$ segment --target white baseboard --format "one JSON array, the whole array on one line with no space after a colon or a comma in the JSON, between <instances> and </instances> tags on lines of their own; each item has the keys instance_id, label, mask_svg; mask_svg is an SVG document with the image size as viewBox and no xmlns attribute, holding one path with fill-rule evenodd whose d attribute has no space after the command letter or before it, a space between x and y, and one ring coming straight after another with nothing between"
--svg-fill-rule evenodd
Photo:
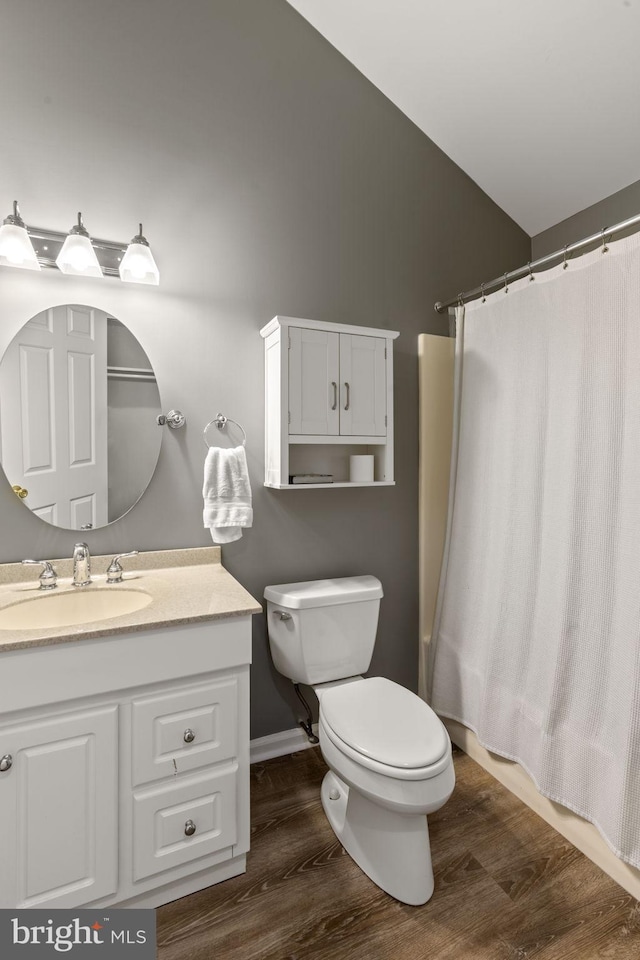
<instances>
[{"instance_id":1,"label":"white baseboard","mask_svg":"<svg viewBox=\"0 0 640 960\"><path fill-rule=\"evenodd\" d=\"M250 760L251 764L265 761L277 757L289 754L312 746L302 728L298 727L259 738L250 741ZM317 724L313 724L313 732L317 736Z\"/></svg>"},{"instance_id":2,"label":"white baseboard","mask_svg":"<svg viewBox=\"0 0 640 960\"><path fill-rule=\"evenodd\" d=\"M636 899L640 899L640 871L616 857L601 836L597 828L565 807L548 799L540 794L526 772L516 763L489 752L481 745L473 732L456 721L442 718L453 742L553 827Z\"/></svg>"}]
</instances>

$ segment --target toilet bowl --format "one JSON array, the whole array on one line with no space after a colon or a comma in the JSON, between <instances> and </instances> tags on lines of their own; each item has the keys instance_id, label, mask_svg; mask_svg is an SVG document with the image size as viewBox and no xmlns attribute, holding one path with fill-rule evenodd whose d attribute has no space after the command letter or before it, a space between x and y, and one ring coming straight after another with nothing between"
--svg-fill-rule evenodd
<instances>
[{"instance_id":1,"label":"toilet bowl","mask_svg":"<svg viewBox=\"0 0 640 960\"><path fill-rule=\"evenodd\" d=\"M336 835L352 858L375 883L396 899L414 905L424 904L433 894L434 884L426 815L440 808L452 793L455 782L450 741L445 728L433 711L413 693L385 678L357 678L338 684L329 683L315 686L320 706L319 725L320 747L329 768L322 785L321 796L324 810Z\"/></svg>"},{"instance_id":2,"label":"toilet bowl","mask_svg":"<svg viewBox=\"0 0 640 960\"><path fill-rule=\"evenodd\" d=\"M321 787L321 800L331 827L350 856L375 883L396 899L411 905L423 904L432 896L434 884L426 815L440 808L452 793L455 782L450 740L443 724L427 704L411 691L386 678L361 676L369 667L374 647L382 585L375 576L363 576L275 585L265 588L270 649L276 669L294 682L311 685L319 698L319 745L329 769Z\"/></svg>"}]
</instances>

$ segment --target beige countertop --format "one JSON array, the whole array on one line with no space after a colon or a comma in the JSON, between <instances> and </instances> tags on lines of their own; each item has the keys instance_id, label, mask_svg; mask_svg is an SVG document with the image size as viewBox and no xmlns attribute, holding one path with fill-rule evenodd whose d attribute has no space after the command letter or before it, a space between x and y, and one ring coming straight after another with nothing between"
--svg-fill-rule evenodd
<instances>
[{"instance_id":1,"label":"beige countertop","mask_svg":"<svg viewBox=\"0 0 640 960\"><path fill-rule=\"evenodd\" d=\"M68 559L51 561L58 574L58 587L50 591L40 591L39 586L39 568L24 566L18 563L0 564L0 611L9 606L34 600L43 605L50 599L67 594L102 592L107 596L118 591L141 591L152 597L148 605L132 613L69 626L44 626L28 629L0 629L0 652L63 643L92 638L223 618L251 615L262 611L262 606L222 567L219 546L189 549L146 552L122 561L124 572L122 584L106 584L106 569L113 556L96 556L91 559L92 583L86 587L74 587L71 582L72 562Z\"/></svg>"}]
</instances>

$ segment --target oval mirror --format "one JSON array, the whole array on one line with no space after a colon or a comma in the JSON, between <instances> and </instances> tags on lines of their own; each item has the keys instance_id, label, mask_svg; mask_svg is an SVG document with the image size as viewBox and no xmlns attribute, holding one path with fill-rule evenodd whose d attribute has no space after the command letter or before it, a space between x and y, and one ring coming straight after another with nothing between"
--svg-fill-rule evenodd
<instances>
[{"instance_id":1,"label":"oval mirror","mask_svg":"<svg viewBox=\"0 0 640 960\"><path fill-rule=\"evenodd\" d=\"M65 529L84 530L103 527L127 513L144 492L154 472L163 435L155 420L160 412L160 398L154 374L145 351L124 324L101 310L85 305L67 304L46 309L27 322L10 343L0 363L0 461L7 479L24 504L46 522Z\"/></svg>"}]
</instances>

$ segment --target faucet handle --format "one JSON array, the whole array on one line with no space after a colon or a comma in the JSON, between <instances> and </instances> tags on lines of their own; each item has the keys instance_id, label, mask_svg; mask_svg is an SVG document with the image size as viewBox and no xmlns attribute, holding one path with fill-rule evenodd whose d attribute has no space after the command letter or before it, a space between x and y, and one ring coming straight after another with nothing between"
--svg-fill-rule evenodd
<instances>
[{"instance_id":1,"label":"faucet handle","mask_svg":"<svg viewBox=\"0 0 640 960\"><path fill-rule=\"evenodd\" d=\"M118 583L122 581L123 577L123 569L119 561L124 558L138 555L139 551L135 550L115 556L111 562L107 570L107 583Z\"/></svg>"},{"instance_id":2,"label":"faucet handle","mask_svg":"<svg viewBox=\"0 0 640 960\"><path fill-rule=\"evenodd\" d=\"M57 584L57 573L50 561L41 561L30 559L24 559L21 564L28 565L39 565L43 567L42 572L39 577L40 585L39 589L44 590L48 590L56 588Z\"/></svg>"}]
</instances>

